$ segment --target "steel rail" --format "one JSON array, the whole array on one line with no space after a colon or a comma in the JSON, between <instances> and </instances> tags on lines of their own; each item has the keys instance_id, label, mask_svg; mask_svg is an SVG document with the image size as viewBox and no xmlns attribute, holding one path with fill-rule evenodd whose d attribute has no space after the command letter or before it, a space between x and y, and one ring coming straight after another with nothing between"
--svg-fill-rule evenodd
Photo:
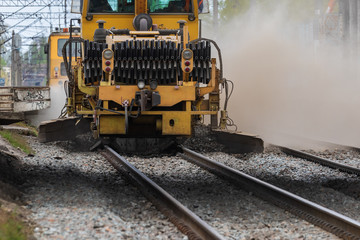
<instances>
[{"instance_id":1,"label":"steel rail","mask_svg":"<svg viewBox=\"0 0 360 240\"><path fill-rule=\"evenodd\" d=\"M204 221L174 198L172 196L132 165L123 157L107 145L104 145L106 152L103 153L108 160L114 167L114 168L123 173L135 183L146 197L156 205L160 211L164 213L179 229L191 239L224 239L223 237ZM110 153L109 157L106 153Z\"/></svg>"},{"instance_id":2,"label":"steel rail","mask_svg":"<svg viewBox=\"0 0 360 240\"><path fill-rule=\"evenodd\" d=\"M287 210L324 229L344 239L360 239L360 222L352 219L334 211L326 208L289 192L251 176L237 170L231 168L223 164L212 160L202 155L184 147L182 147L184 154L181 155L187 160L221 177L231 181L231 183L237 183L242 188L268 201L269 200L278 206Z\"/></svg>"},{"instance_id":3,"label":"steel rail","mask_svg":"<svg viewBox=\"0 0 360 240\"><path fill-rule=\"evenodd\" d=\"M336 162L331 160L316 156L312 154L297 150L281 146L276 145L272 145L278 148L283 152L286 154L296 157L311 161L325 166L345 172L358 175L360 176L360 169L347 165Z\"/></svg>"}]
</instances>

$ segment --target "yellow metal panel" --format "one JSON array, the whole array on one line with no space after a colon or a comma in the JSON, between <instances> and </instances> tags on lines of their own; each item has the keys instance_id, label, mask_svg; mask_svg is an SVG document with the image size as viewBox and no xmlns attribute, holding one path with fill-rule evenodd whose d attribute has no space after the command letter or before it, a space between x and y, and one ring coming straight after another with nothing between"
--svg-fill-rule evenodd
<instances>
[{"instance_id":1,"label":"yellow metal panel","mask_svg":"<svg viewBox=\"0 0 360 240\"><path fill-rule=\"evenodd\" d=\"M68 79L67 75L63 76L61 76L61 62L63 62L63 60L61 59L51 59L49 69L50 70L49 73L50 77L49 82L49 86L53 87L53 86L57 87L58 86L62 86L62 83L66 80ZM58 69L58 77L55 77L55 67L59 68ZM61 84L59 84L59 81L61 81Z\"/></svg>"},{"instance_id":2,"label":"yellow metal panel","mask_svg":"<svg viewBox=\"0 0 360 240\"><path fill-rule=\"evenodd\" d=\"M191 115L187 112L164 112L162 118L162 134L165 135L191 135Z\"/></svg>"},{"instance_id":3,"label":"yellow metal panel","mask_svg":"<svg viewBox=\"0 0 360 240\"><path fill-rule=\"evenodd\" d=\"M59 33L52 33L49 37L49 42L48 40L49 46L49 60L50 58L49 75L50 79L49 80L49 86L59 86L59 81L61 81L61 85L68 77L65 75L66 76L61 76L61 62L63 62L63 57L59 56L58 55L58 40L61 39L67 39L69 38L69 34ZM58 69L58 76L59 77L55 78L55 67L59 68ZM58 35L58 34L62 34L63 35Z\"/></svg>"},{"instance_id":4,"label":"yellow metal panel","mask_svg":"<svg viewBox=\"0 0 360 240\"><path fill-rule=\"evenodd\" d=\"M161 97L161 104L158 106L172 106L182 101L195 101L195 86L191 86L187 87L179 86L177 90L174 86L159 86L153 91L158 91ZM114 86L99 86L99 98L102 100L112 100L120 104L125 100L131 101L135 96L135 92L140 91L137 86L121 85L119 89Z\"/></svg>"},{"instance_id":5,"label":"yellow metal panel","mask_svg":"<svg viewBox=\"0 0 360 240\"><path fill-rule=\"evenodd\" d=\"M135 35L139 36L144 35L158 35L160 34L159 31L130 31L130 35Z\"/></svg>"},{"instance_id":6,"label":"yellow metal panel","mask_svg":"<svg viewBox=\"0 0 360 240\"><path fill-rule=\"evenodd\" d=\"M51 60L56 59L62 59L62 57L59 57L57 53L58 53L58 44L57 44L59 39L68 39L69 37L69 35L62 35L60 36L52 35L48 38L50 38L50 56Z\"/></svg>"},{"instance_id":7,"label":"yellow metal panel","mask_svg":"<svg viewBox=\"0 0 360 240\"><path fill-rule=\"evenodd\" d=\"M132 21L135 16L134 14L111 14L107 15L101 14L95 14L94 13L92 21L88 21L85 19L86 15L83 15L82 22L82 33L81 31L82 38L87 39L93 41L94 32L98 27L98 23L97 25L96 21L100 20L104 20L107 22L103 25L105 29L111 29L109 28L114 27L117 29L121 29L128 28L131 30L135 30L132 25Z\"/></svg>"},{"instance_id":8,"label":"yellow metal panel","mask_svg":"<svg viewBox=\"0 0 360 240\"><path fill-rule=\"evenodd\" d=\"M135 3L135 14L137 15L142 13L146 13L147 7L147 0L136 0Z\"/></svg>"},{"instance_id":9,"label":"yellow metal panel","mask_svg":"<svg viewBox=\"0 0 360 240\"><path fill-rule=\"evenodd\" d=\"M150 14L153 20L153 24L157 24L160 28L161 27L168 29L178 29L180 25L176 22L180 20L185 20L187 21L186 26L188 26L188 30L190 35L190 41L191 41L198 38L198 27L199 29L198 23L197 12L195 15L197 20L191 21L188 20L188 15L165 15L160 14L158 15Z\"/></svg>"},{"instance_id":10,"label":"yellow metal panel","mask_svg":"<svg viewBox=\"0 0 360 240\"><path fill-rule=\"evenodd\" d=\"M187 25L186 24L183 28L183 49L186 49L186 44L187 44L189 39L188 38L189 34L189 30Z\"/></svg>"},{"instance_id":11,"label":"yellow metal panel","mask_svg":"<svg viewBox=\"0 0 360 240\"><path fill-rule=\"evenodd\" d=\"M120 115L114 116L106 115L108 116L103 115L99 117L100 123L99 121L100 134L125 134L125 120L124 116L118 116Z\"/></svg>"},{"instance_id":12,"label":"yellow metal panel","mask_svg":"<svg viewBox=\"0 0 360 240\"><path fill-rule=\"evenodd\" d=\"M86 86L84 82L82 70L83 69L80 65L79 67L75 69L75 75L77 72L77 81L78 85L77 86L81 92L85 93L91 96L97 95L96 94L97 87L90 87Z\"/></svg>"}]
</instances>

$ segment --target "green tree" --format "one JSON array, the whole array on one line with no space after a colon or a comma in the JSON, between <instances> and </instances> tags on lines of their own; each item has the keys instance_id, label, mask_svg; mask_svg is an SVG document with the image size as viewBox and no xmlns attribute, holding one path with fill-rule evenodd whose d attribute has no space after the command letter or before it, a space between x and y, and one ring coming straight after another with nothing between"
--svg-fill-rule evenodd
<instances>
[{"instance_id":1,"label":"green tree","mask_svg":"<svg viewBox=\"0 0 360 240\"><path fill-rule=\"evenodd\" d=\"M30 86L38 84L41 80L40 86L45 86L46 84L47 56L44 52L44 46L47 42L47 38L43 37L34 39L30 45L28 50L22 55L22 64L23 80L25 84Z\"/></svg>"},{"instance_id":2,"label":"green tree","mask_svg":"<svg viewBox=\"0 0 360 240\"><path fill-rule=\"evenodd\" d=\"M219 11L221 22L226 22L237 16L242 15L248 11L250 7L250 0L221 0L223 1L219 1Z\"/></svg>"},{"instance_id":3,"label":"green tree","mask_svg":"<svg viewBox=\"0 0 360 240\"><path fill-rule=\"evenodd\" d=\"M37 38L32 41L28 50L23 55L24 62L26 62L32 65L41 64L46 64L47 59L47 55L44 52L44 46L47 42L47 38L45 37L40 37L42 38Z\"/></svg>"}]
</instances>

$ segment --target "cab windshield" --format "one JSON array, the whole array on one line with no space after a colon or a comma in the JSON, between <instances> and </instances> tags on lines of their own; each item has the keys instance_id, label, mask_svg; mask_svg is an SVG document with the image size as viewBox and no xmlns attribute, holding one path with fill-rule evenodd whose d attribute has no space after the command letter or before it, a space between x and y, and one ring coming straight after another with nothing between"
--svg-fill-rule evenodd
<instances>
[{"instance_id":1,"label":"cab windshield","mask_svg":"<svg viewBox=\"0 0 360 240\"><path fill-rule=\"evenodd\" d=\"M89 8L88 12L91 13L134 13L134 5L135 0L90 0L89 4Z\"/></svg>"},{"instance_id":2,"label":"cab windshield","mask_svg":"<svg viewBox=\"0 0 360 240\"><path fill-rule=\"evenodd\" d=\"M192 5L192 0L148 0L148 5L149 13L182 13L184 14L193 12Z\"/></svg>"},{"instance_id":3,"label":"cab windshield","mask_svg":"<svg viewBox=\"0 0 360 240\"><path fill-rule=\"evenodd\" d=\"M58 39L58 46L57 53L59 57L61 57L63 56L62 51L63 47L68 39ZM81 47L80 43L72 43L72 57L76 56L75 55L75 48L77 51L77 56L80 56L80 51ZM69 46L68 44L66 50L68 55L69 57Z\"/></svg>"}]
</instances>

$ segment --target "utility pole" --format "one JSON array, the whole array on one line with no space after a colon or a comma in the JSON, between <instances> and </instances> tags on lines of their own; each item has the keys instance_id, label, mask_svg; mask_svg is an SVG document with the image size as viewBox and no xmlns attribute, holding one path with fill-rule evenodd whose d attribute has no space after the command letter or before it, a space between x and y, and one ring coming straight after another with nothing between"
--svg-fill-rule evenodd
<instances>
[{"instance_id":1,"label":"utility pole","mask_svg":"<svg viewBox=\"0 0 360 240\"><path fill-rule=\"evenodd\" d=\"M21 40L20 36L13 31L12 34L12 41L11 60L11 86L21 86L21 67L20 50Z\"/></svg>"},{"instance_id":2,"label":"utility pole","mask_svg":"<svg viewBox=\"0 0 360 240\"><path fill-rule=\"evenodd\" d=\"M65 12L64 17L64 26L67 27L67 0L64 0L64 14Z\"/></svg>"},{"instance_id":3,"label":"utility pole","mask_svg":"<svg viewBox=\"0 0 360 240\"><path fill-rule=\"evenodd\" d=\"M15 54L14 50L15 46L14 37L15 33L13 30L12 34L12 38L11 53L11 84L9 85L14 86L15 86L15 74L16 76L15 71L16 71L15 64Z\"/></svg>"},{"instance_id":4,"label":"utility pole","mask_svg":"<svg viewBox=\"0 0 360 240\"><path fill-rule=\"evenodd\" d=\"M2 74L2 67L1 63L2 61L2 57L3 51L2 53L3 45L3 41L4 41L2 36L1 35L3 34L0 34L0 79L2 75L1 72ZM0 14L0 33L4 32L5 30L3 18L3 16L4 15Z\"/></svg>"},{"instance_id":5,"label":"utility pole","mask_svg":"<svg viewBox=\"0 0 360 240\"><path fill-rule=\"evenodd\" d=\"M215 29L215 33L217 31L218 27L218 0L213 0L213 24Z\"/></svg>"}]
</instances>

